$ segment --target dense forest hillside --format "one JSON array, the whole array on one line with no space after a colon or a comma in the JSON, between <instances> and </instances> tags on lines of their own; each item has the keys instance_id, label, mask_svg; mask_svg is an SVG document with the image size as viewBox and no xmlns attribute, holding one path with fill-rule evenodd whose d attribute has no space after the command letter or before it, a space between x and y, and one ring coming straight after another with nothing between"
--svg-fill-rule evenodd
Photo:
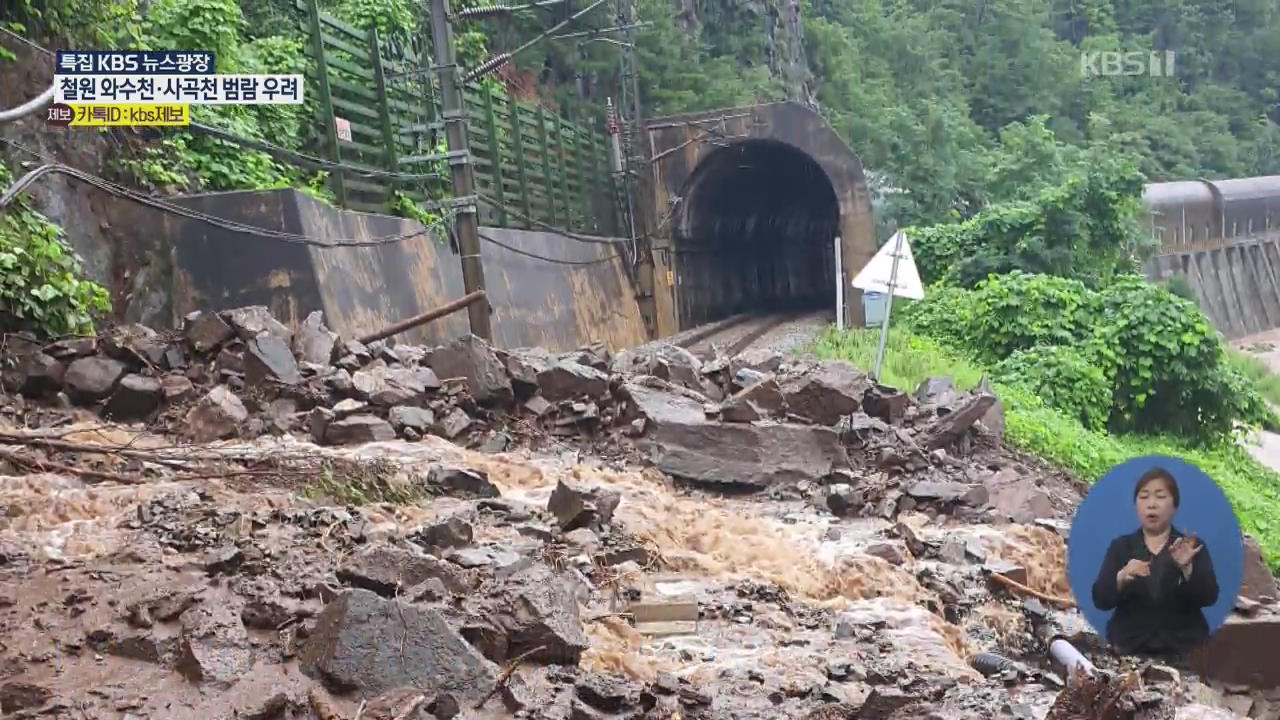
<instances>
[{"instance_id":1,"label":"dense forest hillside","mask_svg":"<svg viewBox=\"0 0 1280 720\"><path fill-rule=\"evenodd\" d=\"M649 26L636 33L642 111L647 116L781 99L813 102L857 152L887 203L881 206L899 223L930 223L967 218L991 203L1033 193L1086 148L1103 143L1112 151L1133 156L1149 181L1280 173L1280 2L1269 0L635 0L609 0L566 30L610 27L628 21L627 6ZM18 0L18 19L89 46L137 46L141 43L192 43L221 50L247 67L292 66L304 61L294 0ZM578 39L544 42L518 55L506 76L510 89L570 108L577 116L602 117L606 97L619 97L618 44ZM588 3L578 0L510 17L458 23L457 45L463 66L473 67L493 52L512 49ZM411 0L321 0L322 7L354 24L400 35L423 33L423 14ZM1084 72L1083 54L1102 51L1174 53L1173 76L1096 76ZM241 132L282 132L243 113L234 123ZM489 2L460 0L455 9Z\"/></svg>"},{"instance_id":2,"label":"dense forest hillside","mask_svg":"<svg viewBox=\"0 0 1280 720\"><path fill-rule=\"evenodd\" d=\"M1035 145L1057 153L1103 141L1135 154L1150 181L1202 177L1213 178L1280 173L1280 4L1272 0L841 0L804 0L801 10L808 85L822 111L885 186L910 191L895 202L901 222L942 221L953 211L965 217L985 204L1005 198L990 183L993 165L1024 155L1029 133L1023 125L1042 115L1052 138L1069 146ZM644 13L656 23L642 44L647 108L663 112L785 96L787 88L806 90L770 65L773 26L788 10L788 0L705 0L689 3L699 22L676 25L668 0L644 0ZM1087 75L1081 54L1101 51L1174 52L1173 77Z\"/></svg>"}]
</instances>

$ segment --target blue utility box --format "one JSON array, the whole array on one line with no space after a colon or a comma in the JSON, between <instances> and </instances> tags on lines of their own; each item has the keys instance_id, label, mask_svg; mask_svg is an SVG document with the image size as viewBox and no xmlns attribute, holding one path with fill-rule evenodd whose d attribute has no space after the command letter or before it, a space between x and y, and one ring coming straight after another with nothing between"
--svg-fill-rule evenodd
<instances>
[{"instance_id":1,"label":"blue utility box","mask_svg":"<svg viewBox=\"0 0 1280 720\"><path fill-rule=\"evenodd\" d=\"M878 327L883 323L886 306L887 295L885 293L873 292L863 292L863 299L865 322L865 327Z\"/></svg>"}]
</instances>

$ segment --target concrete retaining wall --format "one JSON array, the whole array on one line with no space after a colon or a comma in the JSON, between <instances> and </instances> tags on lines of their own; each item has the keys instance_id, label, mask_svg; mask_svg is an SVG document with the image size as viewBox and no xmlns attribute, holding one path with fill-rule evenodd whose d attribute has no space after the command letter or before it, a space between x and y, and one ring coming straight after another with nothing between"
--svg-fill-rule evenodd
<instances>
[{"instance_id":1,"label":"concrete retaining wall","mask_svg":"<svg viewBox=\"0 0 1280 720\"><path fill-rule=\"evenodd\" d=\"M1174 275L1183 275L1195 293L1201 308L1213 325L1230 340L1280 327L1280 244L1280 236L1242 241L1231 245L1153 257L1147 264L1147 276L1154 281L1160 281Z\"/></svg>"},{"instance_id":2,"label":"concrete retaining wall","mask_svg":"<svg viewBox=\"0 0 1280 720\"><path fill-rule=\"evenodd\" d=\"M153 252L150 286L168 298L164 304L147 303L145 312L124 314L154 327L178 327L186 312L265 304L283 321L295 326L313 310L323 310L327 324L345 337L357 337L464 296L460 259L444 232L422 235L393 243L359 247L322 247L275 240L216 227L200 221L140 208L129 223L147 237ZM553 350L569 350L601 341L614 350L643 343L646 335L625 269L608 245L582 243L549 233L482 227L481 234L508 246L537 255L587 264L568 265L548 263L481 241L495 344L504 347L540 345ZM185 207L255 226L320 238L376 239L423 229L418 223L396 217L339 210L293 190L203 194L174 200ZM465 310L397 336L408 343L438 343L470 331Z\"/></svg>"}]
</instances>

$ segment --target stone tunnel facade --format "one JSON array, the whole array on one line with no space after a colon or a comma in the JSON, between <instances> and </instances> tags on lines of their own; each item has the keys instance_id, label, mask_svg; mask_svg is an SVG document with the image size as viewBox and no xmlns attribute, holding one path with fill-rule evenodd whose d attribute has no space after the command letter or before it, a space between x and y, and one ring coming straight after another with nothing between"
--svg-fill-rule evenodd
<instances>
[{"instance_id":1,"label":"stone tunnel facade","mask_svg":"<svg viewBox=\"0 0 1280 720\"><path fill-rule=\"evenodd\" d=\"M858 326L863 320L861 294L848 284L877 251L871 203L860 160L815 111L799 103L783 102L647 120L641 140L649 164L636 213L641 236L648 238L652 263L639 272L641 312L658 337L741 313L761 313L835 306L835 240L839 237L845 321Z\"/></svg>"}]
</instances>

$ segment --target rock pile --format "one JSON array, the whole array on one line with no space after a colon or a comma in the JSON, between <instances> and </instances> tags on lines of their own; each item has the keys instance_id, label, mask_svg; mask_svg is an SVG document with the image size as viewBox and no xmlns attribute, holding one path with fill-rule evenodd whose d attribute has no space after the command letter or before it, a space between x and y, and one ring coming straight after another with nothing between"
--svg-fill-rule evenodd
<instances>
[{"instance_id":1,"label":"rock pile","mask_svg":"<svg viewBox=\"0 0 1280 720\"><path fill-rule=\"evenodd\" d=\"M615 428L654 449L653 461L667 473L694 481L762 488L782 482L816 480L854 466L844 448L851 435L863 443L876 434L903 448L882 451L877 462L917 470L941 461L948 446L968 447L974 426L998 430L998 404L990 393L968 398L937 382L915 403L902 393L873 385L863 373L844 362L785 363L778 353L751 350L738 357L702 360L679 347L658 343L613 356L601 346L556 355L539 348L499 350L470 335L435 348L380 341L366 346L331 332L315 311L294 331L277 321L264 306L216 312L196 312L186 318L184 331L164 334L136 324L116 327L100 337L63 340L46 345L20 342L3 377L6 387L29 398L57 398L63 404L94 408L109 420L159 422L197 442L297 432L321 444L340 445L435 435L488 450L504 450L521 428L568 438L596 436Z\"/></svg>"}]
</instances>

